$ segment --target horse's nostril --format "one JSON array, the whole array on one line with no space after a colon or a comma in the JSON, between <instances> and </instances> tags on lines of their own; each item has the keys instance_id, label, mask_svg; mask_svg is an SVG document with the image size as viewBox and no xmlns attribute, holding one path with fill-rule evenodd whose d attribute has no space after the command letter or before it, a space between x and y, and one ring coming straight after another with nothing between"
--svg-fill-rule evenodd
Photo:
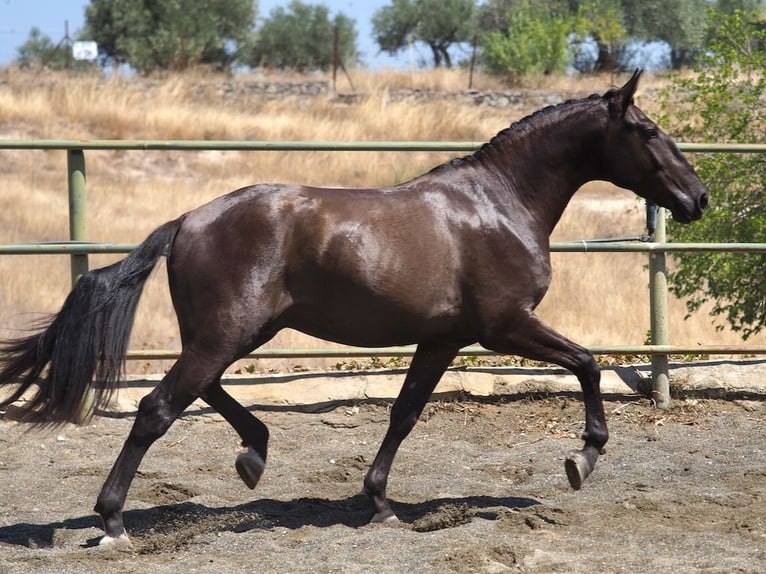
<instances>
[{"instance_id":1,"label":"horse's nostril","mask_svg":"<svg viewBox=\"0 0 766 574\"><path fill-rule=\"evenodd\" d=\"M705 209L708 205L708 196L706 193L702 193L699 199L699 205L701 209Z\"/></svg>"}]
</instances>

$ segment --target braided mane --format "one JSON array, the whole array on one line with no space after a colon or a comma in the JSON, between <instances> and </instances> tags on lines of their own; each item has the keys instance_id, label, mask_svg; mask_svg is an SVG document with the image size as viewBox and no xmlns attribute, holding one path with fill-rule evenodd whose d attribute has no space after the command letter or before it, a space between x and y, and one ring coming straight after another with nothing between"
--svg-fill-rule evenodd
<instances>
[{"instance_id":1,"label":"braided mane","mask_svg":"<svg viewBox=\"0 0 766 574\"><path fill-rule=\"evenodd\" d=\"M608 91L603 95L595 94L582 98L570 99L561 103L548 106L534 112L513 123L499 132L472 154L452 160L435 168L437 170L445 166L456 167L482 159L487 154L504 142L512 138L521 136L553 114L558 114L578 105L612 98L618 91L613 89Z\"/></svg>"}]
</instances>

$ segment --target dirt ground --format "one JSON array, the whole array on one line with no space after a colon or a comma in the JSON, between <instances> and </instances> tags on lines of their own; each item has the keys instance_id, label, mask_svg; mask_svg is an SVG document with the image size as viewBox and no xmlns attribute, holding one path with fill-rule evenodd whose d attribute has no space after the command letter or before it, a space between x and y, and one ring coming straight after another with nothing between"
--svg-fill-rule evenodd
<instances>
[{"instance_id":1,"label":"dirt ground","mask_svg":"<svg viewBox=\"0 0 766 574\"><path fill-rule=\"evenodd\" d=\"M766 571L766 404L763 396L726 401L679 397L670 411L657 410L645 399L613 396L606 404L612 438L593 475L579 493L568 488L563 466L565 452L580 445L582 404L571 396L514 396L432 402L395 460L388 491L401 522L367 526L370 510L360 484L386 429L389 404L346 404L320 414L273 409L259 413L273 432L267 471L255 492L245 488L232 465L239 450L236 435L219 416L195 404L149 452L129 492L125 520L134 548L123 552L96 546L101 533L100 520L90 511L98 491L132 423L132 416L97 417L90 425L30 433L22 423L0 420L0 572L49 573L333 572L642 573L754 573Z\"/></svg>"}]
</instances>

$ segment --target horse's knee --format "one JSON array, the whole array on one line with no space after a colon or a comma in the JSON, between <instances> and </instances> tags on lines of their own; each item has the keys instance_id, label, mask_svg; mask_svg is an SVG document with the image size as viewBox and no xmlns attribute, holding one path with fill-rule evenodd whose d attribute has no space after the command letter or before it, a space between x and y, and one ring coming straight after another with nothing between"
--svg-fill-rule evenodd
<instances>
[{"instance_id":1,"label":"horse's knee","mask_svg":"<svg viewBox=\"0 0 766 574\"><path fill-rule=\"evenodd\" d=\"M600 382L601 372L600 368L591 352L584 349L574 357L574 365L571 370L582 384L597 384Z\"/></svg>"}]
</instances>

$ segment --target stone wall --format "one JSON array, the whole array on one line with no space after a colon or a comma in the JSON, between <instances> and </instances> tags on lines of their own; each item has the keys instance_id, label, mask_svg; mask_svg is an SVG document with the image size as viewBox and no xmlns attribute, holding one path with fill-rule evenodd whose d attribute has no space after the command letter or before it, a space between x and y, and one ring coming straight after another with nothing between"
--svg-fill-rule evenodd
<instances>
[{"instance_id":1,"label":"stone wall","mask_svg":"<svg viewBox=\"0 0 766 574\"><path fill-rule=\"evenodd\" d=\"M332 98L343 104L352 104L365 99L367 94L355 92L333 94L331 82L324 80L288 82L281 82L241 80L232 79L223 81L200 84L194 87L195 97L233 99L244 101L251 99L275 100L294 97L323 97ZM468 105L520 108L538 108L559 103L571 97L579 97L587 94L568 94L528 90L491 91L475 90L465 90L453 92L446 92L417 88L399 88L388 91L387 98L391 101L409 101L424 102L436 100L449 100Z\"/></svg>"}]
</instances>

